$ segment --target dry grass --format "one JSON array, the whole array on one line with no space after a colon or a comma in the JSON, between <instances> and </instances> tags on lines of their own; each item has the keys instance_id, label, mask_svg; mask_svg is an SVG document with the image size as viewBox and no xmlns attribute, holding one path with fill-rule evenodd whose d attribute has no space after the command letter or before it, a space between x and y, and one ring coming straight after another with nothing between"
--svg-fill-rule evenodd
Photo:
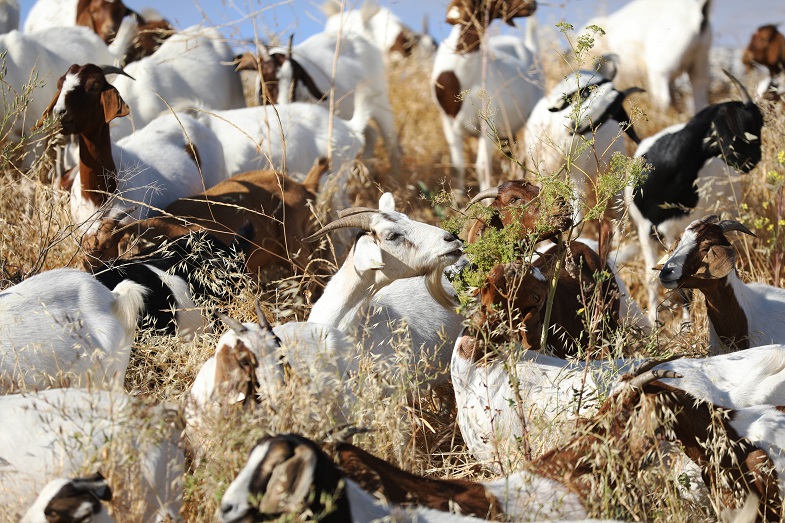
<instances>
[{"instance_id":1,"label":"dry grass","mask_svg":"<svg viewBox=\"0 0 785 523\"><path fill-rule=\"evenodd\" d=\"M373 370L367 358L360 374L345 384L359 400L347 407L339 390L313 392L306 377L292 375L274 398L264 398L258 408L217 412L204 422L199 441L189 441L190 461L186 481L184 516L186 521L210 521L224 491L245 460L248 450L263 434L292 431L319 439L337 424L334 413L348 407L348 421L375 430L356 439L358 444L408 470L440 477L485 478L489 474L468 455L454 421L454 406L449 391L419 392L416 379L405 374L403 365ZM437 224L458 212L444 205L433 205L427 198L448 187L449 156L429 87L430 63L426 61L401 64L389 73L390 91L404 157L401 177L390 173L383 147L378 143L374 162L351 181L352 199L359 205L374 205L383 190L393 190L399 205L414 218ZM0 275L4 287L41 271L66 266L80 266L77 238L73 236L67 195L37 181L38 172L24 172L26 183L20 183L20 175L9 168L0 180ZM785 177L785 166L777 159L785 143L783 108L763 105L766 115L763 161L745 178L744 219L760 236L739 238L740 270L744 279L779 285L784 274L781 260L785 223L783 219L783 182L767 174L772 170ZM139 333L125 385L130 392L181 405L202 363L212 355L218 334L208 333L188 342L144 332ZM654 466L637 478L625 478L629 493L607 492L589 505L594 516L632 517L650 521L696 521L714 518L678 500L671 477L663 474L663 467ZM260 286L250 280L220 309L236 319L254 320L253 301L259 298L269 317L282 321L306 318L310 305L299 280L271 272ZM693 329L681 333L677 312L648 344L660 353L704 354L708 336L705 308L699 299L693 309ZM668 124L686 120L682 113L653 111L643 96L634 99L643 115L636 124L639 134L647 137ZM646 284L642 263L631 263L622 273L638 303L646 303ZM137 522L136 513L114 509L114 516L124 522ZM574 430L568 423L553 432L564 439ZM418 409L411 408L407 397L418 396ZM406 360L406 344L401 345L401 362ZM555 83L559 75L551 73L548 83ZM555 59L554 72L565 69ZM12 514L4 514L0 521L12 520ZM110 459L103 459L103 467L111 468ZM213 328L219 334L224 328L217 323ZM628 340L620 344L647 344ZM124 486L115 484L115 491L122 492Z\"/></svg>"}]
</instances>

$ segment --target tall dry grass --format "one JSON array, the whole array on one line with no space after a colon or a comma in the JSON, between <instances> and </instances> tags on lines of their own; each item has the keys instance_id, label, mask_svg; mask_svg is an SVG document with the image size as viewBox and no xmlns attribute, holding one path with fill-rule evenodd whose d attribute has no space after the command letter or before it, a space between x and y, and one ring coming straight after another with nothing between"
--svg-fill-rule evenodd
<instances>
[{"instance_id":1,"label":"tall dry grass","mask_svg":"<svg viewBox=\"0 0 785 523\"><path fill-rule=\"evenodd\" d=\"M454 401L449 390L420 390L418 377L406 375L404 362L412 356L405 343L400 343L400 363L376 369L367 354L359 373L334 390L316 390L307 376L291 375L273 397L265 398L254 408L221 410L207 415L198 433L183 441L189 456L185 485L183 519L191 522L212 520L222 495L258 438L272 432L297 432L320 439L343 420L373 430L356 438L356 443L410 471L439 477L486 478L491 474L469 456L455 424ZM447 200L430 201L441 191L449 189L449 157L437 110L430 95L430 61L421 58L396 66L389 72L390 93L404 156L402 174L391 173L381 144L377 144L376 159L357 171L348 188L355 204L374 206L383 190L393 190L398 204L413 218L436 224L462 213ZM75 236L68 206L68 195L42 182L39 169L21 172L10 167L8 154L0 184L0 276L3 288L46 269L80 266L79 238ZM744 178L743 219L759 236L736 239L741 254L737 267L745 280L779 285L783 277L782 257L785 229L783 212L785 125L782 107L764 102L763 161ZM211 331L187 342L150 332L138 333L126 382L128 392L186 407L188 391L201 365L212 355L223 326L215 322ZM597 497L588 504L592 514L652 521L712 521L716 516L681 500L667 466L654 455L649 466L629 477L597 483ZM279 322L305 319L311 304L300 281L273 271L259 284L249 279L219 309L237 319L255 321L253 302L258 299L269 318ZM677 314L662 313L663 326L651 340L621 340L622 350L632 345L648 354L665 353L704 354L708 335L705 308L699 298L693 308L691 329L684 330ZM664 126L687 119L683 113L655 111L642 96L634 100L642 115L635 124L640 136L649 136ZM642 263L631 263L621 272L638 303L645 304L647 283ZM555 440L569 438L576 429L571 422L552 427L553 438L535 447L546 450ZM558 57L551 57L544 65L550 86L558 81L566 66ZM113 507L113 514L120 522L138 522L138 512ZM96 457L102 469L117 470L116 455L107 452ZM628 222L620 223L620 242L635 241ZM114 490L133 500L134 494L122 482L113 484ZM1 507L0 522L16 519L10 507ZM603 448L610 461L625 459L615 448ZM357 400L349 406L343 392L348 389ZM133 449L128 449L124 462L134 462ZM338 411L347 411L345 420L335 418ZM467 147L467 157L474 157L473 144ZM608 490L610 485L625 485L623 490ZM504 162L499 154L497 168Z\"/></svg>"}]
</instances>

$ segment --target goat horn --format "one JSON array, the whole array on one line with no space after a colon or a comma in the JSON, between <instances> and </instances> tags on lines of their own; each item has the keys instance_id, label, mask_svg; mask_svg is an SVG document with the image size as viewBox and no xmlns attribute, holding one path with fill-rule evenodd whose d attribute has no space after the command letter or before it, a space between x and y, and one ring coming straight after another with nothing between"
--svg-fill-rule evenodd
<instances>
[{"instance_id":1,"label":"goat horn","mask_svg":"<svg viewBox=\"0 0 785 523\"><path fill-rule=\"evenodd\" d=\"M652 369L637 376L628 381L628 385L631 387L640 389L647 384L658 379L671 378L682 378L683 376L674 371L668 370L664 370Z\"/></svg>"},{"instance_id":2,"label":"goat horn","mask_svg":"<svg viewBox=\"0 0 785 523\"><path fill-rule=\"evenodd\" d=\"M287 51L287 59L291 59L292 58L294 33L292 33L289 38L288 42Z\"/></svg>"},{"instance_id":3,"label":"goat horn","mask_svg":"<svg viewBox=\"0 0 785 523\"><path fill-rule=\"evenodd\" d=\"M269 331L273 330L272 329L264 313L261 308L258 298L254 303L255 309L257 316L257 320L260 327Z\"/></svg>"},{"instance_id":4,"label":"goat horn","mask_svg":"<svg viewBox=\"0 0 785 523\"><path fill-rule=\"evenodd\" d=\"M373 429L362 427L358 427L351 425L344 425L333 428L327 431L326 435L322 439L327 443L343 443L351 440L354 435L367 433L373 431Z\"/></svg>"},{"instance_id":5,"label":"goat horn","mask_svg":"<svg viewBox=\"0 0 785 523\"><path fill-rule=\"evenodd\" d=\"M366 207L352 207L354 208L345 209L338 212L339 219L341 218L358 214L366 212L373 212L377 213L380 211L377 209Z\"/></svg>"},{"instance_id":6,"label":"goat horn","mask_svg":"<svg viewBox=\"0 0 785 523\"><path fill-rule=\"evenodd\" d=\"M123 75L135 80L132 76L127 73L121 68L115 66L109 65L103 65L99 66L104 74L118 74Z\"/></svg>"},{"instance_id":7,"label":"goat horn","mask_svg":"<svg viewBox=\"0 0 785 523\"><path fill-rule=\"evenodd\" d=\"M220 320L228 327L232 330L239 334L246 333L247 329L241 322L222 313L218 312L217 314Z\"/></svg>"},{"instance_id":8,"label":"goat horn","mask_svg":"<svg viewBox=\"0 0 785 523\"><path fill-rule=\"evenodd\" d=\"M623 91L622 92L625 98L633 94L638 93L642 93L646 92L646 90L640 87L634 86L629 88L628 88Z\"/></svg>"},{"instance_id":9,"label":"goat horn","mask_svg":"<svg viewBox=\"0 0 785 523\"><path fill-rule=\"evenodd\" d=\"M756 236L753 232L749 230L746 226L739 222L735 220L724 220L719 223L719 225L724 233L733 231L737 231L742 232L749 235Z\"/></svg>"},{"instance_id":10,"label":"goat horn","mask_svg":"<svg viewBox=\"0 0 785 523\"><path fill-rule=\"evenodd\" d=\"M733 75L723 68L722 70L725 74L730 80L737 88L741 94L742 100L745 104L754 104L748 92L738 79L736 79Z\"/></svg>"},{"instance_id":11,"label":"goat horn","mask_svg":"<svg viewBox=\"0 0 785 523\"><path fill-rule=\"evenodd\" d=\"M427 13L423 15L422 26L422 34L426 36L429 32L429 18L427 14Z\"/></svg>"},{"instance_id":12,"label":"goat horn","mask_svg":"<svg viewBox=\"0 0 785 523\"><path fill-rule=\"evenodd\" d=\"M371 214L380 212L377 210L363 211L359 211L355 214L346 215L326 225L313 234L302 240L308 242L313 241L332 231L343 228L354 227L369 231L371 222Z\"/></svg>"},{"instance_id":13,"label":"goat horn","mask_svg":"<svg viewBox=\"0 0 785 523\"><path fill-rule=\"evenodd\" d=\"M490 198L497 198L499 194L499 186L494 188L490 188L480 192L473 197L467 204L467 208L472 205L482 200Z\"/></svg>"}]
</instances>

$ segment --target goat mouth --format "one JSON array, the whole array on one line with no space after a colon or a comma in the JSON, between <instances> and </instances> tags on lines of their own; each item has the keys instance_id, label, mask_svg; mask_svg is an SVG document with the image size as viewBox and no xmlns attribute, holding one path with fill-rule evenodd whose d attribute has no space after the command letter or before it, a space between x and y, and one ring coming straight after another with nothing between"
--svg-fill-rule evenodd
<instances>
[{"instance_id":1,"label":"goat mouth","mask_svg":"<svg viewBox=\"0 0 785 523\"><path fill-rule=\"evenodd\" d=\"M453 261L451 262L453 263L459 260L464 253L463 252L462 247L461 249L460 247L442 254L441 257L447 258Z\"/></svg>"},{"instance_id":2,"label":"goat mouth","mask_svg":"<svg viewBox=\"0 0 785 523\"><path fill-rule=\"evenodd\" d=\"M223 523L253 523L259 521L266 521L263 519L261 514L255 513L256 512L250 509L229 520L223 519L220 521Z\"/></svg>"},{"instance_id":3,"label":"goat mouth","mask_svg":"<svg viewBox=\"0 0 785 523\"><path fill-rule=\"evenodd\" d=\"M675 289L679 287L679 280L677 279L666 279L660 278L660 281L663 286L667 289Z\"/></svg>"}]
</instances>

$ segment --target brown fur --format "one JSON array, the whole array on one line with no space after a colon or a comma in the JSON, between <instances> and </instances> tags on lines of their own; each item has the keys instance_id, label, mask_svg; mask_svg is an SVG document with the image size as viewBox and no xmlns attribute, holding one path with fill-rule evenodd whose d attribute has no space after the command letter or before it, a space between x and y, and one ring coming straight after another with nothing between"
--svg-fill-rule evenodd
<instances>
[{"instance_id":1,"label":"brown fur","mask_svg":"<svg viewBox=\"0 0 785 523\"><path fill-rule=\"evenodd\" d=\"M119 28L124 17L135 13L125 6L121 0L114 0L112 3L105 0L78 0L77 7L76 24L87 27L92 30L97 34L108 44L112 42L116 33Z\"/></svg>"},{"instance_id":2,"label":"brown fur","mask_svg":"<svg viewBox=\"0 0 785 523\"><path fill-rule=\"evenodd\" d=\"M124 59L125 65L151 55L161 46L164 41L175 33L174 27L167 20L158 20L154 21L145 21L138 26L138 33L131 47L128 51Z\"/></svg>"},{"instance_id":3,"label":"brown fur","mask_svg":"<svg viewBox=\"0 0 785 523\"><path fill-rule=\"evenodd\" d=\"M785 68L785 36L777 30L776 25L765 25L758 28L756 32L752 35L750 42L743 55L742 62L746 65L748 70L750 70L754 61L768 68L771 75L775 75Z\"/></svg>"},{"instance_id":4,"label":"brown fur","mask_svg":"<svg viewBox=\"0 0 785 523\"><path fill-rule=\"evenodd\" d=\"M555 208L547 210L545 216L542 215L539 197L540 193L540 188L524 180L514 180L505 182L498 187L498 197L493 200L489 207L493 212L489 220L478 219L473 221L466 237L468 243L474 243L482 236L488 227L499 229L514 224L520 227L519 239L526 240L529 245L542 240L551 239L561 232L567 230L572 225L571 210L565 201L560 201Z\"/></svg>"},{"instance_id":5,"label":"brown fur","mask_svg":"<svg viewBox=\"0 0 785 523\"><path fill-rule=\"evenodd\" d=\"M416 45L416 39L412 33L404 28L402 31L398 33L395 40L389 49L390 53L398 53L403 57L407 57L411 55L414 45Z\"/></svg>"},{"instance_id":6,"label":"brown fur","mask_svg":"<svg viewBox=\"0 0 785 523\"><path fill-rule=\"evenodd\" d=\"M238 342L235 346L231 347L226 345L219 347L215 354L216 361L214 387L221 398L231 394L230 401L235 402L238 393L243 393L242 403L246 405L253 401L258 401L257 394L260 385L256 376L256 370L258 363L256 356L242 342Z\"/></svg>"},{"instance_id":7,"label":"brown fur","mask_svg":"<svg viewBox=\"0 0 785 523\"><path fill-rule=\"evenodd\" d=\"M336 449L337 458L342 469L348 477L357 483L365 490L372 493L377 492L383 495L388 502L401 505L412 504L443 511L452 511L456 505L461 514L474 516L484 519L500 519L504 513L499 501L479 483L470 481L435 479L418 476L402 470L348 443L339 443Z\"/></svg>"},{"instance_id":8,"label":"brown fur","mask_svg":"<svg viewBox=\"0 0 785 523\"><path fill-rule=\"evenodd\" d=\"M269 266L278 265L303 269L312 253L311 244L302 242L312 231L311 217L306 203L314 198L320 176L327 170L326 160L320 159L314 166L304 182L298 183L274 171L253 171L235 176L198 195L177 200L164 209L166 216L152 218L118 229L116 222L104 221L95 237L84 238L85 263L90 266L118 257L129 258L160 245L165 241L181 236L195 230L206 230L228 246L234 242L237 231L249 222L254 230L245 247L247 272L257 275Z\"/></svg>"},{"instance_id":9,"label":"brown fur","mask_svg":"<svg viewBox=\"0 0 785 523\"><path fill-rule=\"evenodd\" d=\"M455 118L461 109L462 101L459 97L461 90L460 82L454 72L450 71L445 71L438 76L434 84L434 88L437 100L446 115Z\"/></svg>"},{"instance_id":10,"label":"brown fur","mask_svg":"<svg viewBox=\"0 0 785 523\"><path fill-rule=\"evenodd\" d=\"M611 332L618 327L620 305L618 288L613 277L607 278L598 289L594 275L602 270L598 254L581 242L572 242L569 246L564 265L560 271L552 308L547 346L559 357L578 355L578 347L584 344L588 335L584 321L585 317L591 318L596 314L603 314L603 321L598 327L604 332ZM527 268L519 261L504 265L498 265L491 270L479 292L481 307L473 319L475 328L488 328L496 334L495 339L499 339L498 327L501 319L499 313L503 311L505 320L512 323L519 334L521 343L527 348L539 351L549 284L554 274L557 257L557 247L553 247ZM541 281L534 276L532 267L537 267L548 281ZM581 308L586 310L584 317L577 314ZM587 309L592 304L595 310Z\"/></svg>"}]
</instances>

